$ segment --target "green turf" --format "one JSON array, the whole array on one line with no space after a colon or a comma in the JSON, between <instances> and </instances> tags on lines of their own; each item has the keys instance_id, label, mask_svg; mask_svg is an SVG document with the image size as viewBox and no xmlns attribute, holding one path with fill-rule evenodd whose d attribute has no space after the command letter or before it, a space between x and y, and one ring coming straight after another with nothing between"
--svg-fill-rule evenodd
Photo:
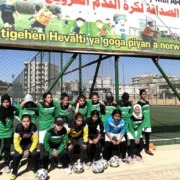
<instances>
[{"instance_id":1,"label":"green turf","mask_svg":"<svg viewBox=\"0 0 180 180\"><path fill-rule=\"evenodd\" d=\"M178 106L151 106L151 114L152 132L151 139L168 139L167 140L166 142L175 143L180 143L180 140L176 140L175 138L180 138L180 111ZM166 143L164 142L166 141L161 141L158 143Z\"/></svg>"},{"instance_id":2,"label":"green turf","mask_svg":"<svg viewBox=\"0 0 180 180\"><path fill-rule=\"evenodd\" d=\"M180 125L180 107L176 106L151 106L151 119L152 125L157 125L155 126L160 125L160 126L163 125Z\"/></svg>"}]
</instances>

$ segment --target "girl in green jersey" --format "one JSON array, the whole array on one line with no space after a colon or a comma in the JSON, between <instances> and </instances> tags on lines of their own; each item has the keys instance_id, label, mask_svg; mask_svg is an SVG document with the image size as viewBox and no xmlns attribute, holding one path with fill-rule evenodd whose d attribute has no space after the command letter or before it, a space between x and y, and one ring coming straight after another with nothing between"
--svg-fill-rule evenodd
<instances>
[{"instance_id":1,"label":"girl in green jersey","mask_svg":"<svg viewBox=\"0 0 180 180\"><path fill-rule=\"evenodd\" d=\"M61 101L60 104L58 103L59 102L53 101L55 105L56 106L57 106L55 113L56 118L57 117L61 117L66 125L67 122L68 124L68 118L70 111L72 107L72 106L69 101L69 95L66 93L62 93L61 97Z\"/></svg>"},{"instance_id":2,"label":"girl in green jersey","mask_svg":"<svg viewBox=\"0 0 180 180\"><path fill-rule=\"evenodd\" d=\"M150 134L152 131L151 127L150 112L150 108L149 103L146 99L147 94L145 90L143 89L141 89L140 92L140 100L136 103L139 104L142 108L142 112L144 116L145 119L144 120L145 122L143 131L145 138L145 152L150 155L154 155L153 154L149 149Z\"/></svg>"},{"instance_id":3,"label":"girl in green jersey","mask_svg":"<svg viewBox=\"0 0 180 180\"><path fill-rule=\"evenodd\" d=\"M10 173L9 165L11 156L10 155L10 151L11 143L13 132L13 121L14 117L15 109L11 104L10 96L7 94L6 94L1 97L0 115L0 145L3 139L4 148L3 146L4 152L4 160L5 168L4 166L5 173Z\"/></svg>"},{"instance_id":4,"label":"girl in green jersey","mask_svg":"<svg viewBox=\"0 0 180 180\"><path fill-rule=\"evenodd\" d=\"M43 101L38 103L37 104L38 109L39 113L38 121L39 125L39 143L42 144L43 144L44 137L47 129L51 127L54 124L55 112L56 107L53 101L52 94L49 92L43 94Z\"/></svg>"},{"instance_id":5,"label":"girl in green jersey","mask_svg":"<svg viewBox=\"0 0 180 180\"><path fill-rule=\"evenodd\" d=\"M36 126L36 122L38 115L38 109L36 104L34 103L32 95L28 94L27 94L24 99L24 101L20 104L22 105L17 104L19 105L16 105L16 114L20 116L18 118L20 122L22 118L22 115L27 114L29 114L31 117L31 122L35 124Z\"/></svg>"},{"instance_id":6,"label":"girl in green jersey","mask_svg":"<svg viewBox=\"0 0 180 180\"><path fill-rule=\"evenodd\" d=\"M107 92L106 95L106 100L104 101L105 107L105 113L106 114L102 115L102 121L105 127L106 120L107 120L109 116L111 116L113 111L116 109L117 109L117 104L114 100L114 98L112 92Z\"/></svg>"},{"instance_id":7,"label":"girl in green jersey","mask_svg":"<svg viewBox=\"0 0 180 180\"><path fill-rule=\"evenodd\" d=\"M74 105L72 109L73 110L75 115L79 113L81 113L83 117L83 120L86 120L88 115L88 105L86 99L87 98L83 95L80 95L76 100Z\"/></svg>"},{"instance_id":8,"label":"girl in green jersey","mask_svg":"<svg viewBox=\"0 0 180 180\"><path fill-rule=\"evenodd\" d=\"M141 161L142 159L141 152L143 148L144 144L143 143L142 134L142 130L144 127L144 115L143 117L141 106L139 104L135 104L133 108L133 112L132 115L129 120L127 125L126 126L126 130L127 136L130 142L130 146L128 148L128 152L127 163L133 163L133 162L132 158L138 161Z\"/></svg>"},{"instance_id":9,"label":"girl in green jersey","mask_svg":"<svg viewBox=\"0 0 180 180\"><path fill-rule=\"evenodd\" d=\"M97 110L100 114L100 118L103 116L101 115L105 115L105 106L104 102L102 102L99 98L99 96L97 92L93 92L92 94L91 101L88 101L88 117L91 117L91 113L93 110Z\"/></svg>"},{"instance_id":10,"label":"girl in green jersey","mask_svg":"<svg viewBox=\"0 0 180 180\"><path fill-rule=\"evenodd\" d=\"M130 117L132 110L132 104L129 100L129 94L125 92L124 92L121 98L122 99L117 102L118 106L118 108L122 113L122 117L125 121L125 123L127 123Z\"/></svg>"}]
</instances>

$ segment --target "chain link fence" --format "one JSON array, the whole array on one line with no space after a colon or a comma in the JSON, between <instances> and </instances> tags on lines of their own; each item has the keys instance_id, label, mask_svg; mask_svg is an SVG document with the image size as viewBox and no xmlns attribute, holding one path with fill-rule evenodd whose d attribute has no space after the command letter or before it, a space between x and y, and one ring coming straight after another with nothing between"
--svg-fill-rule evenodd
<instances>
[{"instance_id":1,"label":"chain link fence","mask_svg":"<svg viewBox=\"0 0 180 180\"><path fill-rule=\"evenodd\" d=\"M74 54L70 53L48 52L13 50L0 50L0 95L6 93L10 94L14 102L20 103L28 92L37 100L41 98L43 93L51 86L53 87L51 91L54 99L59 100L62 92L67 92L74 101L81 92L88 98L92 90L93 80L95 83L93 90L98 92L101 99L104 100L106 92L110 91L116 96L115 85L115 57L111 56L90 54L78 54L71 64L69 62ZM119 57L118 69L119 81L119 100L124 92L128 93L133 104L139 100L139 89L146 89L148 95L148 99L151 105L151 116L153 132L152 137L153 141L157 141L163 143L180 143L180 125L179 121L180 113L179 108L180 102L168 84L155 65L151 58L131 57ZM161 59L157 61L166 74L178 93L180 92L180 77L179 70L180 61L176 60ZM53 85L53 82L59 74L68 64L69 66L57 83ZM96 80L94 77L97 75Z\"/></svg>"}]
</instances>

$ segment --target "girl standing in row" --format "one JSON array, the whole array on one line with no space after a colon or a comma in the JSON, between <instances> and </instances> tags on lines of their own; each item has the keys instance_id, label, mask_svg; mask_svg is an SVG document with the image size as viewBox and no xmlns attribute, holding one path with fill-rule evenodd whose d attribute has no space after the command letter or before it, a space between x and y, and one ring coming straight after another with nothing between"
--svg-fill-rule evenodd
<instances>
[{"instance_id":1,"label":"girl standing in row","mask_svg":"<svg viewBox=\"0 0 180 180\"><path fill-rule=\"evenodd\" d=\"M142 108L142 112L144 116L144 126L143 133L145 137L145 152L150 155L154 155L153 154L149 149L149 147L150 135L152 131L151 127L150 112L150 108L149 103L146 99L147 94L145 90L143 89L141 90L140 91L140 100L136 103L139 104Z\"/></svg>"},{"instance_id":2,"label":"girl standing in row","mask_svg":"<svg viewBox=\"0 0 180 180\"><path fill-rule=\"evenodd\" d=\"M5 166L4 169L5 173L10 173L9 165L11 156L10 157L11 149L11 145L13 133L13 123L15 111L15 109L11 104L10 96L7 94L6 94L1 97L0 115L0 144L1 144L3 140L4 148L3 146L4 152L4 162Z\"/></svg>"}]
</instances>

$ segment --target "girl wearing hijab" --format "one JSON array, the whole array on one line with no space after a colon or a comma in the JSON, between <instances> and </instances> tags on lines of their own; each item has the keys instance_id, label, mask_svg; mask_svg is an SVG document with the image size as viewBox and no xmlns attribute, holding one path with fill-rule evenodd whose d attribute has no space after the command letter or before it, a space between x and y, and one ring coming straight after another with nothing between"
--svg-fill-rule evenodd
<instances>
[{"instance_id":1,"label":"girl wearing hijab","mask_svg":"<svg viewBox=\"0 0 180 180\"><path fill-rule=\"evenodd\" d=\"M139 104L135 104L133 108L133 112L132 115L129 120L127 125L126 126L126 130L127 136L130 142L130 146L128 148L128 152L127 163L133 163L132 157L133 158L138 161L141 161L142 159L141 152L143 148L143 141L142 134L142 130L144 127L144 116L142 114L142 110L140 105Z\"/></svg>"},{"instance_id":2,"label":"girl wearing hijab","mask_svg":"<svg viewBox=\"0 0 180 180\"><path fill-rule=\"evenodd\" d=\"M37 122L38 112L37 106L34 102L32 95L28 94L24 97L24 101L20 104L22 105L17 104L19 105L16 105L16 114L19 115L19 121L21 121L23 115L25 114L29 114L31 117L31 122L35 124L36 126Z\"/></svg>"},{"instance_id":3,"label":"girl wearing hijab","mask_svg":"<svg viewBox=\"0 0 180 180\"><path fill-rule=\"evenodd\" d=\"M6 94L1 97L0 115L0 145L3 139L4 143L4 148L3 146L4 152L4 162L5 166L4 169L5 173L10 173L9 165L10 161L10 151L11 143L13 132L12 127L13 129L13 121L14 117L15 109L11 104L10 96L7 94Z\"/></svg>"}]
</instances>

